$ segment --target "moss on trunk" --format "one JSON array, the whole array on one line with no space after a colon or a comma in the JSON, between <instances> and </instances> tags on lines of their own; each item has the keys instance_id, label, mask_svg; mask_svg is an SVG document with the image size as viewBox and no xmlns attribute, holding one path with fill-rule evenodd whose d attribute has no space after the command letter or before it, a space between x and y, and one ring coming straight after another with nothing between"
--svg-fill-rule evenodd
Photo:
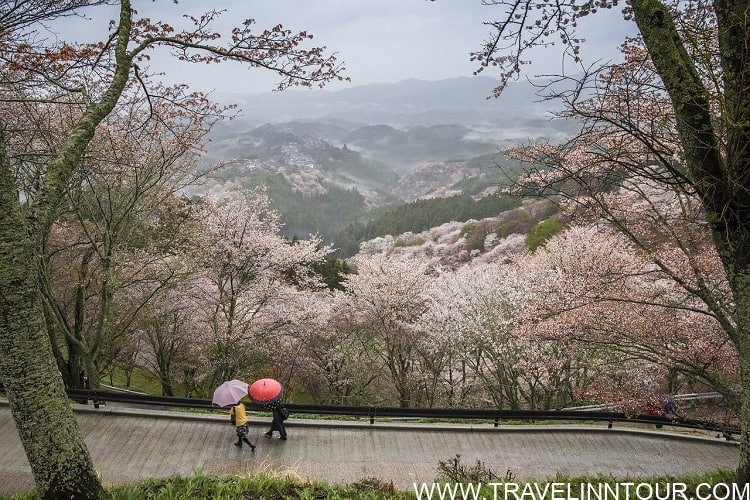
<instances>
[{"instance_id":1,"label":"moss on trunk","mask_svg":"<svg viewBox=\"0 0 750 500\"><path fill-rule=\"evenodd\" d=\"M25 223L24 215L13 183L2 136L0 131L0 353L0 376L5 385L16 426L30 464L40 496L44 498L102 498L104 493L76 421L51 349L43 313L43 306L36 279L37 246Z\"/></svg>"}]
</instances>

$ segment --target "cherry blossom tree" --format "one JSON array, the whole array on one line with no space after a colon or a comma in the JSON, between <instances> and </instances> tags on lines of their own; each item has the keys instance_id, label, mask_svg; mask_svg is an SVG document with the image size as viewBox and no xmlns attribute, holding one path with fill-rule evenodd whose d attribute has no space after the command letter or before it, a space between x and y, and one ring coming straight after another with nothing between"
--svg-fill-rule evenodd
<instances>
[{"instance_id":1,"label":"cherry blossom tree","mask_svg":"<svg viewBox=\"0 0 750 500\"><path fill-rule=\"evenodd\" d=\"M432 288L434 298L430 308L426 313L424 319L426 334L420 350L423 377L431 381L432 400L449 407L472 407L485 405L489 399L483 382L477 372L476 350L462 333L474 330L474 326L465 314L468 299L473 295L470 290L474 290L472 283L472 278L483 277L483 273L472 273L467 265L453 270L440 267ZM485 312L495 315L495 311L491 309ZM483 266L483 271L489 269Z\"/></svg>"},{"instance_id":2,"label":"cherry blossom tree","mask_svg":"<svg viewBox=\"0 0 750 500\"><path fill-rule=\"evenodd\" d=\"M199 217L201 227L196 242L196 250L190 259L200 271L196 286L200 291L203 302L196 307L196 320L207 330L212 343L210 350L211 359L208 368L212 371L207 383L213 386L235 377L257 362L268 361L267 354L274 351L278 341L274 332L297 322L308 311L299 303L303 299L297 294L298 290L314 290L325 286L310 266L322 262L331 249L322 245L317 235L308 240L289 241L280 235L279 215L268 208L269 200L263 188L258 188L252 192L232 192L207 195L203 201L203 210Z\"/></svg>"},{"instance_id":3,"label":"cherry blossom tree","mask_svg":"<svg viewBox=\"0 0 750 500\"><path fill-rule=\"evenodd\" d=\"M252 335L247 342L253 359L257 360L257 364L244 367L243 373L247 373L249 378L271 377L281 381L285 388L285 397L293 401L296 396L303 394L304 383L309 372L308 361L309 357L304 340L308 331L319 329L326 312L325 302L319 297L328 293L321 281L316 278L301 288L296 282L286 283L287 276L283 276L278 283L273 285L275 289L272 297L263 307L262 314L256 317ZM322 257L303 266L311 268L322 262ZM330 251L326 248L322 255Z\"/></svg>"},{"instance_id":4,"label":"cherry blossom tree","mask_svg":"<svg viewBox=\"0 0 750 500\"><path fill-rule=\"evenodd\" d=\"M417 369L417 340L423 336L421 320L429 308L431 300L429 292L432 278L429 273L429 263L418 258L398 260L388 259L382 255L356 257L352 264L358 272L347 277L346 289L350 295L350 306L357 326L369 339L372 344L371 355L378 357L387 369L400 406L407 407L418 404L416 390L419 373Z\"/></svg>"},{"instance_id":5,"label":"cherry blossom tree","mask_svg":"<svg viewBox=\"0 0 750 500\"><path fill-rule=\"evenodd\" d=\"M611 167L612 179L621 174L654 180L677 189L700 203L711 239L725 272L732 296L713 302L700 297L716 316L738 353L742 385L742 434L738 481L744 484L750 479L750 347L748 318L750 309L750 235L747 210L749 196L746 181L750 164L747 148L750 136L750 94L747 89L749 32L743 4L735 2L677 2L635 0L622 7L626 20L635 22L648 57L634 57L638 51L625 54L629 57L623 65L616 65L590 86L579 84L572 93L559 95L575 115L584 118L583 137L578 143L588 142L588 153L602 153L597 164ZM491 36L475 56L482 69L493 66L499 67L501 80L497 92L501 91L508 79L519 74L527 49L558 40L575 63L579 63L581 39L576 32L579 20L600 10L616 7L618 1L553 3L533 0L521 1L493 0L487 3L499 10L498 22L493 22ZM726 302L732 302L731 314L722 318L717 307ZM639 115L639 110L662 106L665 112ZM590 142L590 134L599 135L603 143ZM637 151L645 153L638 162L633 162ZM551 164L561 166L564 154ZM614 137L605 137L606 130L614 131ZM581 101L594 105L578 106Z\"/></svg>"},{"instance_id":6,"label":"cherry blossom tree","mask_svg":"<svg viewBox=\"0 0 750 500\"><path fill-rule=\"evenodd\" d=\"M613 228L602 224L574 227L555 237L530 260L528 280L537 299L526 308L524 325L540 337L574 344L576 350L584 353L593 383L576 391L580 397L629 409L643 408L652 396L647 389L653 388L673 393L682 387L691 390L706 389L722 391L730 400L739 388L736 352L717 321L708 314L697 299L686 291L671 277L660 271L645 252L640 251Z\"/></svg>"},{"instance_id":7,"label":"cherry blossom tree","mask_svg":"<svg viewBox=\"0 0 750 500\"><path fill-rule=\"evenodd\" d=\"M307 392L316 404L361 405L369 405L378 400L374 390L377 380L386 376L382 363L371 355L375 347L370 336L365 334L354 319L355 313L350 309L351 300L345 293L337 291L332 294L326 294L325 298L318 296L318 300L324 300L327 304L326 312L319 315L319 320L307 328L302 337L304 356L307 376L301 381Z\"/></svg>"},{"instance_id":8,"label":"cherry blossom tree","mask_svg":"<svg viewBox=\"0 0 750 500\"><path fill-rule=\"evenodd\" d=\"M122 347L122 354L116 358L116 362L122 363L122 361L154 375L160 382L163 396L176 396L175 387L179 385L184 388L184 397L190 397L198 392L208 374L206 368L208 360L206 352L210 344L210 338L196 321L193 312L204 299L194 286L194 272L188 272L173 282L164 292L159 294L145 306L142 313L132 327L134 331L129 335L127 344Z\"/></svg>"},{"instance_id":9,"label":"cherry blossom tree","mask_svg":"<svg viewBox=\"0 0 750 500\"><path fill-rule=\"evenodd\" d=\"M255 351L263 357L263 361L255 371L254 376L271 376L283 382L287 399L294 401L310 401L320 404L368 404L373 400L369 398L368 386L379 374L368 366L370 359L367 346L348 323L349 311L342 306L341 291L332 292L329 288L309 290L286 285L280 299L269 304L267 315L286 318L277 328L265 330L255 341Z\"/></svg>"},{"instance_id":10,"label":"cherry blossom tree","mask_svg":"<svg viewBox=\"0 0 750 500\"><path fill-rule=\"evenodd\" d=\"M529 275L534 262L518 256L519 262L496 263L474 263L441 275L441 292L430 315L431 344L438 350L443 346L451 346L452 356L451 368L443 370L443 375L451 378L445 387L453 387L466 404L516 409L528 408L537 409L559 408L571 404L590 382L585 365L586 359L578 348L561 336L554 338L541 335L535 328L527 328L525 324L527 311L534 302L534 289Z\"/></svg>"},{"instance_id":11,"label":"cherry blossom tree","mask_svg":"<svg viewBox=\"0 0 750 500\"><path fill-rule=\"evenodd\" d=\"M216 45L220 35L210 28L219 13L214 11L192 19L193 26L179 31L167 22L138 17L129 0L114 2L7 2L0 6L0 62L3 66L0 99L5 105L0 125L0 310L5 312L0 321L0 376L5 386L16 425L30 463L40 497L97 498L103 495L102 488L67 400L50 344L37 277L44 241L51 229L95 133L124 96L138 94L153 102L169 95L161 95L158 85L149 84L148 51L162 47L191 62L216 63L229 60L274 71L280 75L279 90L294 85L323 84L333 78L340 78L341 67L320 48L303 49L310 34L290 32L279 25L256 34L250 19L232 31L225 46ZM31 163L45 167L38 170L33 192L24 192L14 176L16 160L37 138L28 134L25 139L13 138L13 117L23 113L23 104L32 101L77 104L70 129L62 132L58 144L46 158L34 157ZM104 3L119 4L118 19L112 22L108 40L81 46L38 36L34 31L47 20ZM172 100L173 109L189 119L201 110L192 107L194 100Z\"/></svg>"},{"instance_id":12,"label":"cherry blossom tree","mask_svg":"<svg viewBox=\"0 0 750 500\"><path fill-rule=\"evenodd\" d=\"M119 246L110 248L105 264L87 234L74 222L55 224L47 245L51 255L45 268L49 275L49 299L54 308L48 320L48 328L53 349L60 371L72 387L80 387L82 376L97 376L96 380L90 380L93 387L98 387L100 376L111 371L115 362L131 344L131 337L148 304L167 291L186 271L178 258L142 249Z\"/></svg>"},{"instance_id":13,"label":"cherry blossom tree","mask_svg":"<svg viewBox=\"0 0 750 500\"><path fill-rule=\"evenodd\" d=\"M98 387L101 373L109 369L114 358L112 348L116 345L126 345L131 326L146 303L160 293L178 274L174 255L184 250L190 205L177 194L180 189L196 181L198 175L195 153L209 124L202 118L190 121L172 119L168 108L161 103L153 104L149 111L157 118L139 126L135 118L149 112L143 102L118 107L118 112L98 130L68 192L70 210L60 213L59 224L65 223L65 230L52 233L53 237L45 242L44 279L41 285L46 286L52 344L58 364L68 386L81 387L81 372L86 374L92 387ZM32 184L30 172L19 172L27 187ZM72 266L78 269L79 279L67 279ZM67 256L61 264L57 262L62 256ZM33 196L33 188L25 190Z\"/></svg>"}]
</instances>

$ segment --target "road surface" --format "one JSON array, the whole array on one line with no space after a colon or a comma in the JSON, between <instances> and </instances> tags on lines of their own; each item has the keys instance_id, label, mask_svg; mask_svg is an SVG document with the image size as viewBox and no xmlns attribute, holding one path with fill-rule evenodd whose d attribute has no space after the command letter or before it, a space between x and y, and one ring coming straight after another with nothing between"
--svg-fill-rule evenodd
<instances>
[{"instance_id":1,"label":"road surface","mask_svg":"<svg viewBox=\"0 0 750 500\"><path fill-rule=\"evenodd\" d=\"M515 481L552 476L557 472L572 476L585 474L606 473L617 477L693 473L719 468L735 469L739 460L739 447L709 433L679 430L668 427L657 429L638 428L616 423L611 430L605 425L511 425L495 427L490 424L428 424L357 421L323 421L291 418L287 426L289 439L285 441L264 437L270 418L251 416L250 440L258 444L256 452L231 445L237 438L225 415L200 415L177 412L119 407L113 404L97 409L76 405L76 417L95 464L105 484L129 483L148 478L189 475L198 470L211 475L267 473L338 483L348 483L374 477L393 484L398 488L412 490L414 484L436 480L438 463L460 455L463 463L473 465L478 459L502 478L509 471ZM7 404L0 402L0 494L7 495L33 488L33 479Z\"/></svg>"}]
</instances>

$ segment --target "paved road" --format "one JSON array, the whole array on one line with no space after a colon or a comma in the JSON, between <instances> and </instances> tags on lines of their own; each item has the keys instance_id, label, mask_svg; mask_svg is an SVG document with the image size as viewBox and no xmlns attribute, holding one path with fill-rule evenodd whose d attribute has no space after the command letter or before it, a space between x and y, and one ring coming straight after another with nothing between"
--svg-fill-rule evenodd
<instances>
[{"instance_id":1,"label":"paved road","mask_svg":"<svg viewBox=\"0 0 750 500\"><path fill-rule=\"evenodd\" d=\"M268 418L251 418L251 440L258 443L257 452L233 447L234 429L223 415L192 415L168 411L129 409L112 405L98 409L87 407L76 410L76 416L96 466L106 484L134 482L144 478L189 475L198 469L209 475L246 474L260 472L347 483L370 477L393 482L397 488L412 489L414 482L431 482L435 479L438 462L460 454L464 463L473 464L479 459L502 477L509 470L516 480L551 476L558 472L573 475L603 472L618 476L693 473L720 467L734 469L739 461L738 446L708 434L630 428L622 425L609 429L604 425L537 426L533 425L494 427L490 424L464 425L424 425L407 423L323 422L289 419L288 424L289 441L270 439L261 435L268 427ZM34 487L30 470L7 404L0 403L0 494L7 495Z\"/></svg>"}]
</instances>

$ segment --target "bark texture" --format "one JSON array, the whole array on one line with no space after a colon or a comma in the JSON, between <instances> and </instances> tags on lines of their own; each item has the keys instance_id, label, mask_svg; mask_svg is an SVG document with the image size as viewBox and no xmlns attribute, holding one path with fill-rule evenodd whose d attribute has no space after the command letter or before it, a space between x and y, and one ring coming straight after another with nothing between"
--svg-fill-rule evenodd
<instances>
[{"instance_id":1,"label":"bark texture","mask_svg":"<svg viewBox=\"0 0 750 500\"><path fill-rule=\"evenodd\" d=\"M5 385L14 419L35 479L38 494L42 498L96 499L106 496L76 421L62 382L50 341L45 317L41 277L43 240L52 227L72 176L101 121L113 110L125 87L131 70L132 60L127 52L132 14L129 0L122 0L115 47L116 67L112 81L100 100L87 107L58 153L49 163L41 188L31 203L22 204L13 179L4 137L0 130L0 377Z\"/></svg>"},{"instance_id":2,"label":"bark texture","mask_svg":"<svg viewBox=\"0 0 750 500\"><path fill-rule=\"evenodd\" d=\"M66 498L87 499L104 497L104 492L77 424L54 359L44 320L42 299L38 288L36 266L38 255L36 242L29 230L13 183L2 136L0 131L0 354L0 376L6 387L12 413L35 479L37 490L41 498Z\"/></svg>"},{"instance_id":3,"label":"bark texture","mask_svg":"<svg viewBox=\"0 0 750 500\"><path fill-rule=\"evenodd\" d=\"M683 46L669 10L660 0L634 0L632 4L636 22L655 65L669 94L675 112L680 140L685 152L686 173L703 201L716 246L725 268L736 304L736 322L727 332L739 352L742 383L742 422L741 457L737 472L738 482L745 484L750 480L750 148L750 89L747 84L750 43L747 14L750 4L746 1L718 1L714 3L717 17L724 88L723 145L712 121L708 92L702 83L692 60Z\"/></svg>"}]
</instances>

